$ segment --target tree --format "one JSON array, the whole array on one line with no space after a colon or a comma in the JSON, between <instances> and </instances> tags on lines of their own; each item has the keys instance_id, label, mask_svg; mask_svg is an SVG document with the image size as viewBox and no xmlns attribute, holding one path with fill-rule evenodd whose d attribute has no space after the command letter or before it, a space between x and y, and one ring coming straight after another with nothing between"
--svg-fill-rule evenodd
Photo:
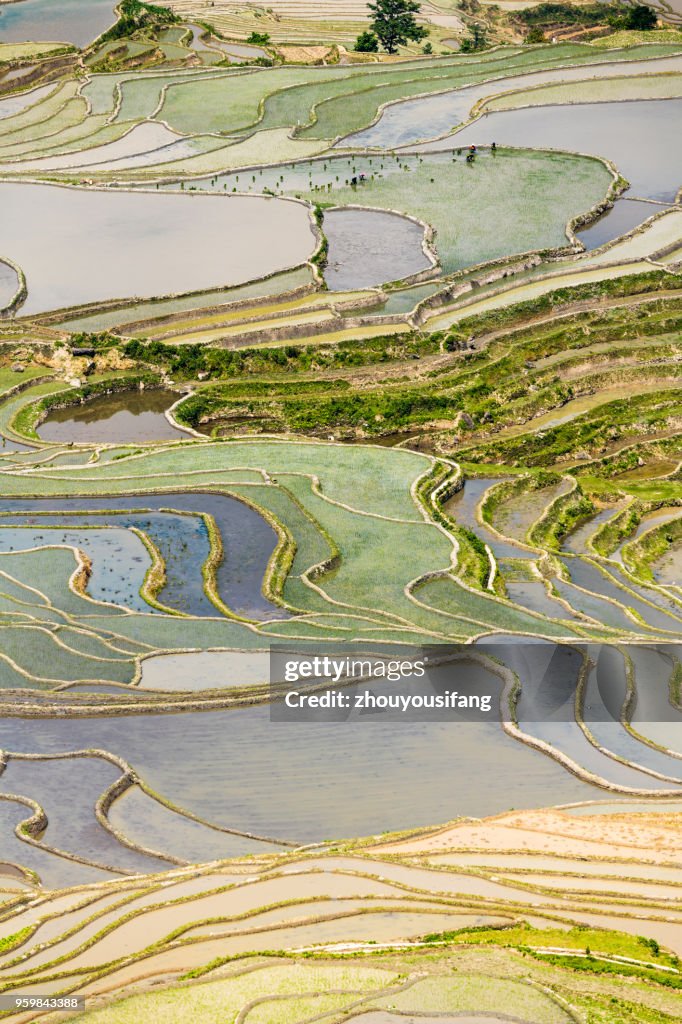
<instances>
[{"instance_id":1,"label":"tree","mask_svg":"<svg viewBox=\"0 0 682 1024\"><path fill-rule=\"evenodd\" d=\"M118 15L118 21L99 37L98 42L103 43L108 41L131 36L136 32L154 32L180 22L180 18L168 8L150 3L144 3L140 0L122 0L117 9Z\"/></svg>"},{"instance_id":2,"label":"tree","mask_svg":"<svg viewBox=\"0 0 682 1024\"><path fill-rule=\"evenodd\" d=\"M377 52L379 47L377 36L371 30L366 30L359 34L356 40L354 48L355 52Z\"/></svg>"},{"instance_id":3,"label":"tree","mask_svg":"<svg viewBox=\"0 0 682 1024\"><path fill-rule=\"evenodd\" d=\"M542 28L538 25L532 26L526 35L524 42L528 44L533 44L544 43L546 40Z\"/></svg>"},{"instance_id":4,"label":"tree","mask_svg":"<svg viewBox=\"0 0 682 1024\"><path fill-rule=\"evenodd\" d=\"M647 31L655 28L657 23L657 16L654 10L650 7L646 5L636 5L628 14L626 18L626 28L629 30Z\"/></svg>"},{"instance_id":5,"label":"tree","mask_svg":"<svg viewBox=\"0 0 682 1024\"><path fill-rule=\"evenodd\" d=\"M484 27L474 22L471 28L471 35L463 40L460 47L460 52L467 53L477 52L486 48L487 44L487 39Z\"/></svg>"},{"instance_id":6,"label":"tree","mask_svg":"<svg viewBox=\"0 0 682 1024\"><path fill-rule=\"evenodd\" d=\"M420 4L414 0L376 0L376 3L368 3L368 8L372 12L371 29L387 52L391 54L395 53L398 46L404 45L409 41L420 42L428 36L428 30L417 24L415 16L420 10Z\"/></svg>"}]
</instances>

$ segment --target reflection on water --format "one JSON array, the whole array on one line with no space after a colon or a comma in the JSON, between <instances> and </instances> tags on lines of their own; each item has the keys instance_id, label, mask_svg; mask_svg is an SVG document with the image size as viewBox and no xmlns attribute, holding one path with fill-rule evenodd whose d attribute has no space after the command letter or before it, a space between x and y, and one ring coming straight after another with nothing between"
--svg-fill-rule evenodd
<instances>
[{"instance_id":1,"label":"reflection on water","mask_svg":"<svg viewBox=\"0 0 682 1024\"><path fill-rule=\"evenodd\" d=\"M599 792L565 771L559 764L504 734L495 715L480 721L384 721L380 715L348 722L272 721L267 705L225 711L81 719L35 721L16 719L0 721L0 747L46 752L89 747L113 751L128 760L154 790L210 821L266 836L314 841L335 837L362 835L448 820L460 814L478 816L546 804L550 792L555 802L569 803L597 797ZM500 682L478 666L468 677L499 694Z\"/></svg>"},{"instance_id":2,"label":"reflection on water","mask_svg":"<svg viewBox=\"0 0 682 1024\"><path fill-rule=\"evenodd\" d=\"M506 478L472 478L467 480L462 488L446 502L444 507L447 513L459 523L476 533L492 550L496 558L533 558L535 553L516 545L511 541L502 540L479 519L476 512L477 507L483 499L485 492L495 484L503 482Z\"/></svg>"},{"instance_id":3,"label":"reflection on water","mask_svg":"<svg viewBox=\"0 0 682 1024\"><path fill-rule=\"evenodd\" d=\"M563 150L597 155L609 159L629 182L631 195L666 202L673 202L682 182L682 133L670 131L670 125L682 123L682 99L639 101L540 107L492 113L459 132L448 141L448 146L486 145L495 140L498 145Z\"/></svg>"},{"instance_id":4,"label":"reflection on water","mask_svg":"<svg viewBox=\"0 0 682 1024\"><path fill-rule=\"evenodd\" d=\"M16 271L8 264L0 260L0 312L8 306L12 301L17 292L19 284L19 279Z\"/></svg>"},{"instance_id":5,"label":"reflection on water","mask_svg":"<svg viewBox=\"0 0 682 1024\"><path fill-rule=\"evenodd\" d=\"M587 251L596 249L630 231L655 214L661 212L661 207L644 201L624 199L616 200L613 207L601 216L593 223L577 233L577 238L585 247Z\"/></svg>"},{"instance_id":6,"label":"reflection on water","mask_svg":"<svg viewBox=\"0 0 682 1024\"><path fill-rule=\"evenodd\" d=\"M177 394L164 390L134 390L99 396L80 405L61 408L52 410L37 431L43 441L88 443L95 442L118 443L154 441L187 438L187 433L172 425L165 416L165 411L171 407L178 398Z\"/></svg>"},{"instance_id":7,"label":"reflection on water","mask_svg":"<svg viewBox=\"0 0 682 1024\"><path fill-rule=\"evenodd\" d=\"M93 521L85 524L95 528L79 530L65 530L49 528L35 527L7 527L0 518L0 552L11 552L52 545L69 545L83 551L92 562L91 571L87 584L87 593L95 600L110 602L140 611L151 612L151 608L143 599L140 593L148 569L151 563L149 554L138 536L127 529L122 529L112 525L115 520L107 516L106 527L102 518L93 517Z\"/></svg>"},{"instance_id":8,"label":"reflection on water","mask_svg":"<svg viewBox=\"0 0 682 1024\"><path fill-rule=\"evenodd\" d=\"M222 539L224 555L216 570L217 589L221 597L232 610L249 618L264 619L287 617L287 613L269 602L262 594L261 587L266 568L277 541L275 530L250 506L232 497L220 494L165 492L157 495L33 499L21 498L0 501L0 512L5 513L2 522L8 525L23 523L68 527L76 524L101 525L102 517L46 515L31 519L31 513L105 511L109 513L143 510L156 511L158 515L133 514L104 516L106 522L126 526L135 525L149 535L166 561L166 582L158 598L173 607L196 614L218 616L218 611L204 595L201 567L208 553L208 538L203 520L197 517L202 513L213 516ZM190 517L169 514L162 509L196 513Z\"/></svg>"},{"instance_id":9,"label":"reflection on water","mask_svg":"<svg viewBox=\"0 0 682 1024\"><path fill-rule=\"evenodd\" d=\"M169 866L165 860L146 856L124 846L96 820L94 809L97 799L121 774L120 769L102 758L90 757L78 757L71 759L48 761L24 761L11 758L3 774L3 786L8 792L25 795L36 801L46 812L48 819L45 842L104 866L118 867L134 871L159 871ZM25 808L24 818L29 815Z\"/></svg>"},{"instance_id":10,"label":"reflection on water","mask_svg":"<svg viewBox=\"0 0 682 1024\"><path fill-rule=\"evenodd\" d=\"M653 61L615 61L594 66L586 66L586 61L573 67L556 67L514 76L514 57L504 63L510 77L500 80L495 79L438 94L395 103L386 108L375 125L342 139L339 146L370 147L390 149L442 136L468 120L475 105L486 98L497 93L534 87L539 85L593 78L607 78L657 70L673 72L682 70L682 60L677 55ZM592 60L607 60L607 54L593 54ZM487 74L500 74L500 70L488 68ZM485 119L477 124L483 128L489 122ZM471 80L476 77L476 68L472 66ZM540 52L538 59L543 60Z\"/></svg>"}]
</instances>

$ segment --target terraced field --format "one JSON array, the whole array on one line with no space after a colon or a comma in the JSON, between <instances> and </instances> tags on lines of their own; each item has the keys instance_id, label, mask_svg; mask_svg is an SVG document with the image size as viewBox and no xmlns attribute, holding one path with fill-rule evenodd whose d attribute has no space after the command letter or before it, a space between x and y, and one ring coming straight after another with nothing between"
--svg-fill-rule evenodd
<instances>
[{"instance_id":1,"label":"terraced field","mask_svg":"<svg viewBox=\"0 0 682 1024\"><path fill-rule=\"evenodd\" d=\"M476 52L351 60L348 47L365 21L363 5L246 7L184 3L132 12L151 21L86 39L49 33L70 45L0 51L0 774L0 1013L13 1022L62 1019L56 1008L5 1002L21 996L82 997L75 1020L393 1024L414 1021L672 1024L680 1011L681 627L680 375L682 310L679 111L682 46L672 31L545 45L508 44ZM360 711L368 676L342 672L337 690L355 711L288 714L290 679L278 659L294 655L372 658L393 673L371 682L372 705ZM434 44L469 25L469 9L425 6ZM449 714L430 713L423 696L453 692ZM425 689L408 672L416 657L428 659ZM326 693L324 673L305 692Z\"/></svg>"}]
</instances>

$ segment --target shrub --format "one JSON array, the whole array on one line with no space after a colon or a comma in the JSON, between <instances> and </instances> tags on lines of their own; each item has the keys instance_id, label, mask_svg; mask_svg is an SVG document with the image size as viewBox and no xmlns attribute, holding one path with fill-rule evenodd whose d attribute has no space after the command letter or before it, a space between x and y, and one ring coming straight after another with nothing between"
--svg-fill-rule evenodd
<instances>
[{"instance_id":1,"label":"shrub","mask_svg":"<svg viewBox=\"0 0 682 1024\"><path fill-rule=\"evenodd\" d=\"M354 45L354 50L357 52L378 52L379 45L377 36L370 30L366 30L359 34Z\"/></svg>"}]
</instances>

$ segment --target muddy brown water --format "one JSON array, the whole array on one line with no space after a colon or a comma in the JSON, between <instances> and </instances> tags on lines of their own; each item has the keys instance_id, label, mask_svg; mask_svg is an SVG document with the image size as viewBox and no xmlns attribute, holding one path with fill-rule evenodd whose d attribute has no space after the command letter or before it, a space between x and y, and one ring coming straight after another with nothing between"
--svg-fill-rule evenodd
<instances>
[{"instance_id":1,"label":"muddy brown water","mask_svg":"<svg viewBox=\"0 0 682 1024\"><path fill-rule=\"evenodd\" d=\"M173 391L158 390L146 391L120 391L114 394L105 394L89 399L81 404L52 410L38 429L38 436L45 441L87 443L93 441L108 443L125 443L132 441L180 440L189 436L187 432L169 422L165 414L178 399L178 395Z\"/></svg>"}]
</instances>

